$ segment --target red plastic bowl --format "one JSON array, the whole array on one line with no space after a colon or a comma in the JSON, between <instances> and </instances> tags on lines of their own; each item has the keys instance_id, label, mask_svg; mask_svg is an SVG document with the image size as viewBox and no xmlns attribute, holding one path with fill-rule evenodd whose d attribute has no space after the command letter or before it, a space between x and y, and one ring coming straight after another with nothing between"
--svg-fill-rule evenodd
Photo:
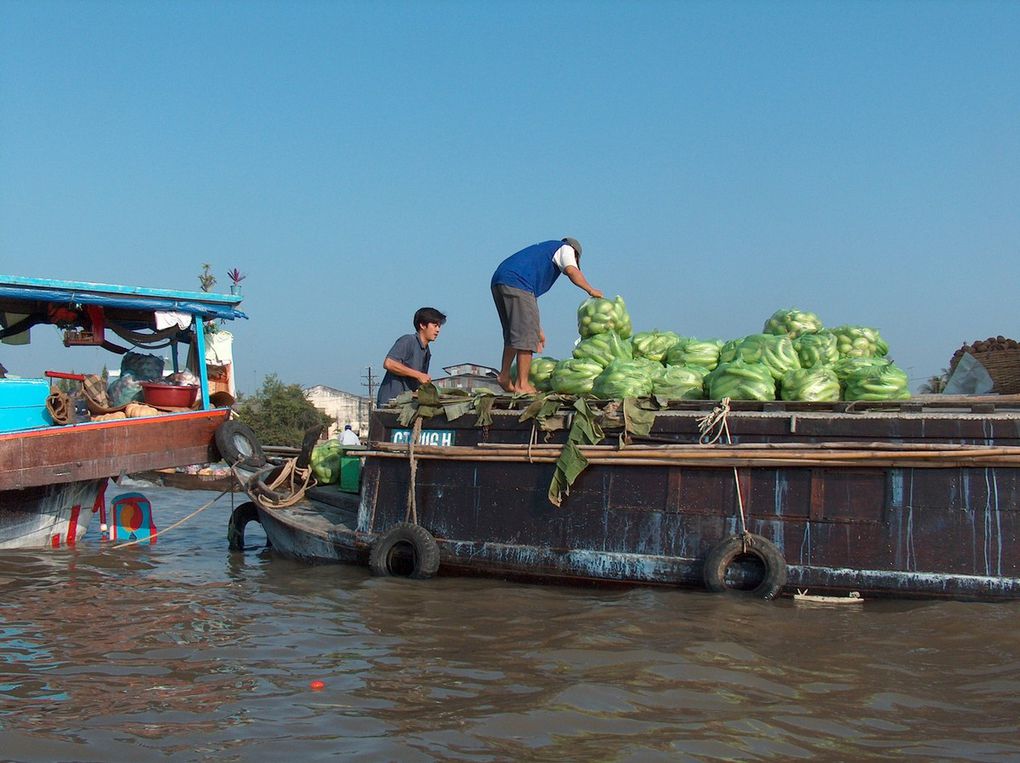
<instances>
[{"instance_id":1,"label":"red plastic bowl","mask_svg":"<svg viewBox=\"0 0 1020 763\"><path fill-rule=\"evenodd\" d=\"M144 401L151 406L189 408L195 403L199 389L197 386L184 386L172 385L150 382L142 382Z\"/></svg>"}]
</instances>

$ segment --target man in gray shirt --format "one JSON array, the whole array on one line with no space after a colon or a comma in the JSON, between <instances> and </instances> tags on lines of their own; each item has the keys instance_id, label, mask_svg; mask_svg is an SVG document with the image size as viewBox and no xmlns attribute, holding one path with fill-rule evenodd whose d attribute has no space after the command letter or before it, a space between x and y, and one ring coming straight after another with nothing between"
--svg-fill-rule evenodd
<instances>
[{"instance_id":1,"label":"man in gray shirt","mask_svg":"<svg viewBox=\"0 0 1020 763\"><path fill-rule=\"evenodd\" d=\"M386 371L378 392L377 405L382 408L393 398L408 390L417 390L420 385L432 381L428 372L431 356L429 345L438 337L441 327L446 323L446 315L431 307L422 307L414 313L413 324L417 333L402 336L397 339L387 354L383 366Z\"/></svg>"}]
</instances>

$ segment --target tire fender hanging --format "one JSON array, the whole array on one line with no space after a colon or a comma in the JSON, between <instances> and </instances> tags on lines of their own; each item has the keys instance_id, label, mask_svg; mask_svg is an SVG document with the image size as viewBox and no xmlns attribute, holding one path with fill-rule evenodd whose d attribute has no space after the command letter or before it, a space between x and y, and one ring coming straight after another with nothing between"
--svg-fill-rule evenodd
<instances>
[{"instance_id":1,"label":"tire fender hanging","mask_svg":"<svg viewBox=\"0 0 1020 763\"><path fill-rule=\"evenodd\" d=\"M265 455L256 435L250 427L242 422L235 420L227 420L217 427L214 437L216 447L224 461L232 465L237 465L250 470L256 470L265 466L267 462Z\"/></svg>"},{"instance_id":2,"label":"tire fender hanging","mask_svg":"<svg viewBox=\"0 0 1020 763\"><path fill-rule=\"evenodd\" d=\"M734 535L722 541L711 549L704 562L703 579L706 587L709 591L735 593L768 600L772 599L780 593L787 581L787 566L779 549L771 542L762 536L750 533L742 535ZM736 560L744 556L750 556L759 560L765 569L762 578L753 588L747 589L732 588L727 584L726 575L727 571Z\"/></svg>"},{"instance_id":3,"label":"tire fender hanging","mask_svg":"<svg viewBox=\"0 0 1020 763\"><path fill-rule=\"evenodd\" d=\"M261 524L255 503L249 501L241 504L234 508L228 521L227 536L228 546L231 551L243 551L245 546L244 539L246 525L252 521ZM270 545L267 539L267 546Z\"/></svg>"},{"instance_id":4,"label":"tire fender hanging","mask_svg":"<svg viewBox=\"0 0 1020 763\"><path fill-rule=\"evenodd\" d=\"M438 545L433 535L419 525L408 523L398 523L379 536L370 549L369 567L373 575L382 576L404 575L414 579L425 579L433 577L439 568L440 558ZM411 556L410 572L404 573L399 565L394 565L402 554Z\"/></svg>"}]
</instances>

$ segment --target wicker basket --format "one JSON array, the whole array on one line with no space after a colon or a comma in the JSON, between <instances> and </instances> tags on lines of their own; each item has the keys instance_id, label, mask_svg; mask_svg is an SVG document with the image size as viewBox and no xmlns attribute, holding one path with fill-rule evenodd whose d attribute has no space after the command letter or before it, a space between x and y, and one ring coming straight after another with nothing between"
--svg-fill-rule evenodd
<instances>
[{"instance_id":1,"label":"wicker basket","mask_svg":"<svg viewBox=\"0 0 1020 763\"><path fill-rule=\"evenodd\" d=\"M982 352L969 352L986 369L993 382L993 392L1000 394L1020 394L1020 349L1005 349ZM955 363L950 371L955 370Z\"/></svg>"}]
</instances>

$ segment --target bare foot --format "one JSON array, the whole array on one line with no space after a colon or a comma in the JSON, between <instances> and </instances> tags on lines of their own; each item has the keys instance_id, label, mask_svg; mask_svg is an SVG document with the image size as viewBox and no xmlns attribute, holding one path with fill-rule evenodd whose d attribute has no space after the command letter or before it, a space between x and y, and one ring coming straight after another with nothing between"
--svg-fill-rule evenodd
<instances>
[{"instance_id":1,"label":"bare foot","mask_svg":"<svg viewBox=\"0 0 1020 763\"><path fill-rule=\"evenodd\" d=\"M533 385L529 384L518 384L514 391L518 394L537 394L538 390Z\"/></svg>"},{"instance_id":2,"label":"bare foot","mask_svg":"<svg viewBox=\"0 0 1020 763\"><path fill-rule=\"evenodd\" d=\"M515 392L514 387L509 375L510 374L504 375L501 374L497 376L497 381L501 388L505 391L510 392Z\"/></svg>"}]
</instances>

